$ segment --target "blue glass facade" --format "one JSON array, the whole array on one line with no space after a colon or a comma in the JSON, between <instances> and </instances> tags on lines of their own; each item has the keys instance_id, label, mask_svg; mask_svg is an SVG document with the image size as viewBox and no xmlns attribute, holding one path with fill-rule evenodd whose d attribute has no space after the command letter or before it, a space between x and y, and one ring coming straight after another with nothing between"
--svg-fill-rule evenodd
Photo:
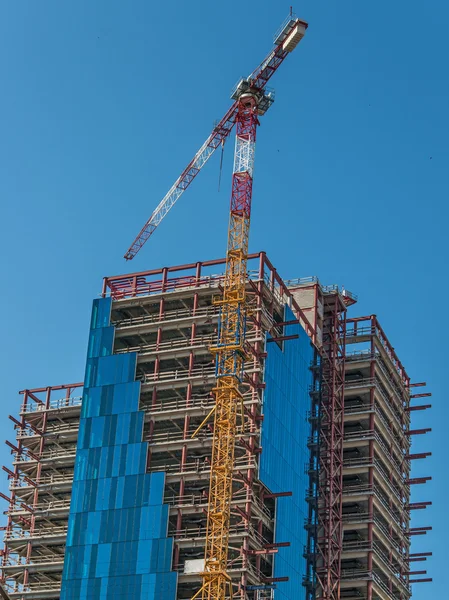
<instances>
[{"instance_id":1,"label":"blue glass facade","mask_svg":"<svg viewBox=\"0 0 449 600\"><path fill-rule=\"evenodd\" d=\"M285 341L282 351L276 343L267 343L267 356L265 368L264 418L261 439L262 451L260 465L260 479L273 493L282 492L292 492L292 497L281 497L276 500L276 519L275 542L291 542L289 547L280 548L274 559L274 577L289 577L289 582L278 583L273 596L278 600L297 600L305 597L305 590L301 584L306 573L306 562L303 555L308 536L304 527L308 514L306 495L309 482L306 473L306 466L309 461L309 451L307 446L310 429L307 413L310 409L309 387L312 381L310 366L313 359L313 350L309 337L299 324L286 326L285 335L299 334L299 338ZM296 316L286 307L285 321L294 320Z\"/></svg>"},{"instance_id":2,"label":"blue glass facade","mask_svg":"<svg viewBox=\"0 0 449 600\"><path fill-rule=\"evenodd\" d=\"M61 594L61 600L176 600L177 574L171 570L173 545L173 539L167 537L168 525L168 506L163 504L165 473L146 473L147 443L143 442L144 413L138 410L140 389L140 383L135 381L137 354L112 355L114 330L110 323L111 300L106 298L94 301L88 350L84 391L76 457Z\"/></svg>"}]
</instances>

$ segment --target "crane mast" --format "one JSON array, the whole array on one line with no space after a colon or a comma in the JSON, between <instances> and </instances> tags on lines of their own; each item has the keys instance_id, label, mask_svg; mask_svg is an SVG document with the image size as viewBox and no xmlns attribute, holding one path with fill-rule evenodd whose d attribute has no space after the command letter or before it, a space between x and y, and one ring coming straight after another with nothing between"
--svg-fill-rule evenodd
<instances>
[{"instance_id":1,"label":"crane mast","mask_svg":"<svg viewBox=\"0 0 449 600\"><path fill-rule=\"evenodd\" d=\"M216 386L213 391L215 398L214 427L207 520L203 585L192 600L201 595L202 600L222 600L233 597L232 583L227 571L231 505L233 493L233 477L237 413L242 401L242 383L245 359L246 327L246 290L248 249L256 137L259 114L264 114L273 102L273 94L264 90L266 82L303 36L307 25L300 21L291 19L281 32L281 42L255 72L246 80L240 81L233 95L238 104L236 116L236 135L225 273L222 298L217 302L220 306L219 328L217 345L211 349L216 355Z\"/></svg>"},{"instance_id":2,"label":"crane mast","mask_svg":"<svg viewBox=\"0 0 449 600\"><path fill-rule=\"evenodd\" d=\"M234 596L230 576L227 572L236 430L238 408L242 405L242 397L246 336L246 292L248 249L256 136L259 115L264 114L274 101L273 93L266 88L268 82L290 52L294 50L303 37L308 25L291 13L275 36L274 47L257 68L245 79L241 79L231 96L234 102L144 225L125 255L126 260L133 259L214 152L227 139L235 124L236 132L226 263L222 297L214 302L220 306L219 328L216 345L210 349L216 356L216 385L213 391L215 399L210 482L208 501L204 570L201 574L203 583L191 600L225 600Z\"/></svg>"},{"instance_id":3,"label":"crane mast","mask_svg":"<svg viewBox=\"0 0 449 600\"><path fill-rule=\"evenodd\" d=\"M259 100L256 94L244 93L239 97L236 121L236 139L232 185L226 266L219 321L218 344L212 349L216 354L216 371L217 383L214 389L215 403L214 424L205 554L205 570L203 574L202 600L223 600L229 591L229 598L233 595L231 582L227 572L228 546L234 460L237 412L242 396L240 389L242 381L245 357L246 295L247 262L256 133L259 122L257 111Z\"/></svg>"}]
</instances>

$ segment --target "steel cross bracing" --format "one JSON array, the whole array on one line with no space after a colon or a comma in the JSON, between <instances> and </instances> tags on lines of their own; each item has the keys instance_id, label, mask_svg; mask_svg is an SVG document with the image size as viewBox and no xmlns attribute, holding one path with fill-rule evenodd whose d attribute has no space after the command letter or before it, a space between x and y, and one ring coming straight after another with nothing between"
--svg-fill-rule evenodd
<instances>
[{"instance_id":1,"label":"steel cross bracing","mask_svg":"<svg viewBox=\"0 0 449 600\"><path fill-rule=\"evenodd\" d=\"M225 600L229 591L229 597L233 596L232 584L227 572L228 546L232 492L232 476L234 460L237 412L242 396L240 391L244 362L247 263L252 191L252 179L257 125L258 125L256 96L244 94L239 101L236 119L237 124L234 169L232 187L226 268L220 314L220 325L217 345L213 350L216 354L216 369L217 383L214 390L215 402L214 425L205 553L205 565L202 588L194 597L201 595L203 600Z\"/></svg>"},{"instance_id":2,"label":"steel cross bracing","mask_svg":"<svg viewBox=\"0 0 449 600\"><path fill-rule=\"evenodd\" d=\"M325 295L324 304L323 339L321 357L321 388L319 448L318 502L317 521L317 546L316 567L317 587L316 600L340 600L341 558L343 533L342 512L344 415L344 388L346 309L338 293Z\"/></svg>"},{"instance_id":3,"label":"steel cross bracing","mask_svg":"<svg viewBox=\"0 0 449 600\"><path fill-rule=\"evenodd\" d=\"M128 260L133 259L160 223L191 183L218 147L226 140L235 125L239 102L238 98L215 127L210 135L178 178L151 215L124 256ZM276 41L276 46L246 80L250 88L260 93L287 56L302 37L301 33L293 40L297 42L292 46L286 43L300 26L305 31L307 24L291 15L284 25Z\"/></svg>"}]
</instances>

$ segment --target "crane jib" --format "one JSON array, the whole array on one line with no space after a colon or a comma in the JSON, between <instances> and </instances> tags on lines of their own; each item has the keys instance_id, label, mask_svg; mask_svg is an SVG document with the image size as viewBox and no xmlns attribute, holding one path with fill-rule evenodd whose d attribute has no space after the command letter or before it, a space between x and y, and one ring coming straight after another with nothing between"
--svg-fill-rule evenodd
<instances>
[{"instance_id":1,"label":"crane jib","mask_svg":"<svg viewBox=\"0 0 449 600\"><path fill-rule=\"evenodd\" d=\"M233 583L229 571L232 561L229 556L229 543L231 527L231 507L233 496L233 478L238 413L241 409L242 430L245 423L243 400L246 351L248 342L246 333L247 300L246 296L248 248L252 196L255 147L259 115L265 113L274 100L272 93L263 89L287 56L296 46L304 35L307 24L290 14L275 38L275 47L248 79L239 81L232 95L235 101L153 213L124 257L133 258L182 194L189 186L213 153L228 136L236 123L236 136L225 274L222 287L222 298L213 302L220 306L217 342L210 350L215 355L216 379L214 390L214 408L209 414L214 416L208 497L204 564L201 571L202 587L193 595L192 600L225 600L234 596ZM260 573L257 583L264 584L264 575ZM247 582L243 575L243 590ZM207 417L197 431L207 422Z\"/></svg>"},{"instance_id":2,"label":"crane jib","mask_svg":"<svg viewBox=\"0 0 449 600\"><path fill-rule=\"evenodd\" d=\"M193 180L222 142L226 140L233 128L237 111L238 102L237 99L213 130L206 141L149 218L128 250L125 255L125 259L130 260L135 256L182 194L190 185ZM276 46L250 75L247 80L251 88L260 91L264 89L268 82L287 56L296 46L304 34L307 24L296 18L289 18L281 28L279 34L275 37Z\"/></svg>"}]
</instances>

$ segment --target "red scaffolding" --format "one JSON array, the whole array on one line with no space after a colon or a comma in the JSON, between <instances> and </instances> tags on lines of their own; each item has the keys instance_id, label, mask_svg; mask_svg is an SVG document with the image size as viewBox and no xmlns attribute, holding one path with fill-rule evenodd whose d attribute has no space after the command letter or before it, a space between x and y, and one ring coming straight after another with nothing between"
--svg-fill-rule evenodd
<instances>
[{"instance_id":1,"label":"red scaffolding","mask_svg":"<svg viewBox=\"0 0 449 600\"><path fill-rule=\"evenodd\" d=\"M346 306L341 295L337 291L324 295L323 336L321 351L321 395L319 437L320 448L319 453L318 499L317 522L317 550L316 565L317 587L316 600L338 600L340 596L340 581L342 538L343 439L344 423L344 379Z\"/></svg>"}]
</instances>

